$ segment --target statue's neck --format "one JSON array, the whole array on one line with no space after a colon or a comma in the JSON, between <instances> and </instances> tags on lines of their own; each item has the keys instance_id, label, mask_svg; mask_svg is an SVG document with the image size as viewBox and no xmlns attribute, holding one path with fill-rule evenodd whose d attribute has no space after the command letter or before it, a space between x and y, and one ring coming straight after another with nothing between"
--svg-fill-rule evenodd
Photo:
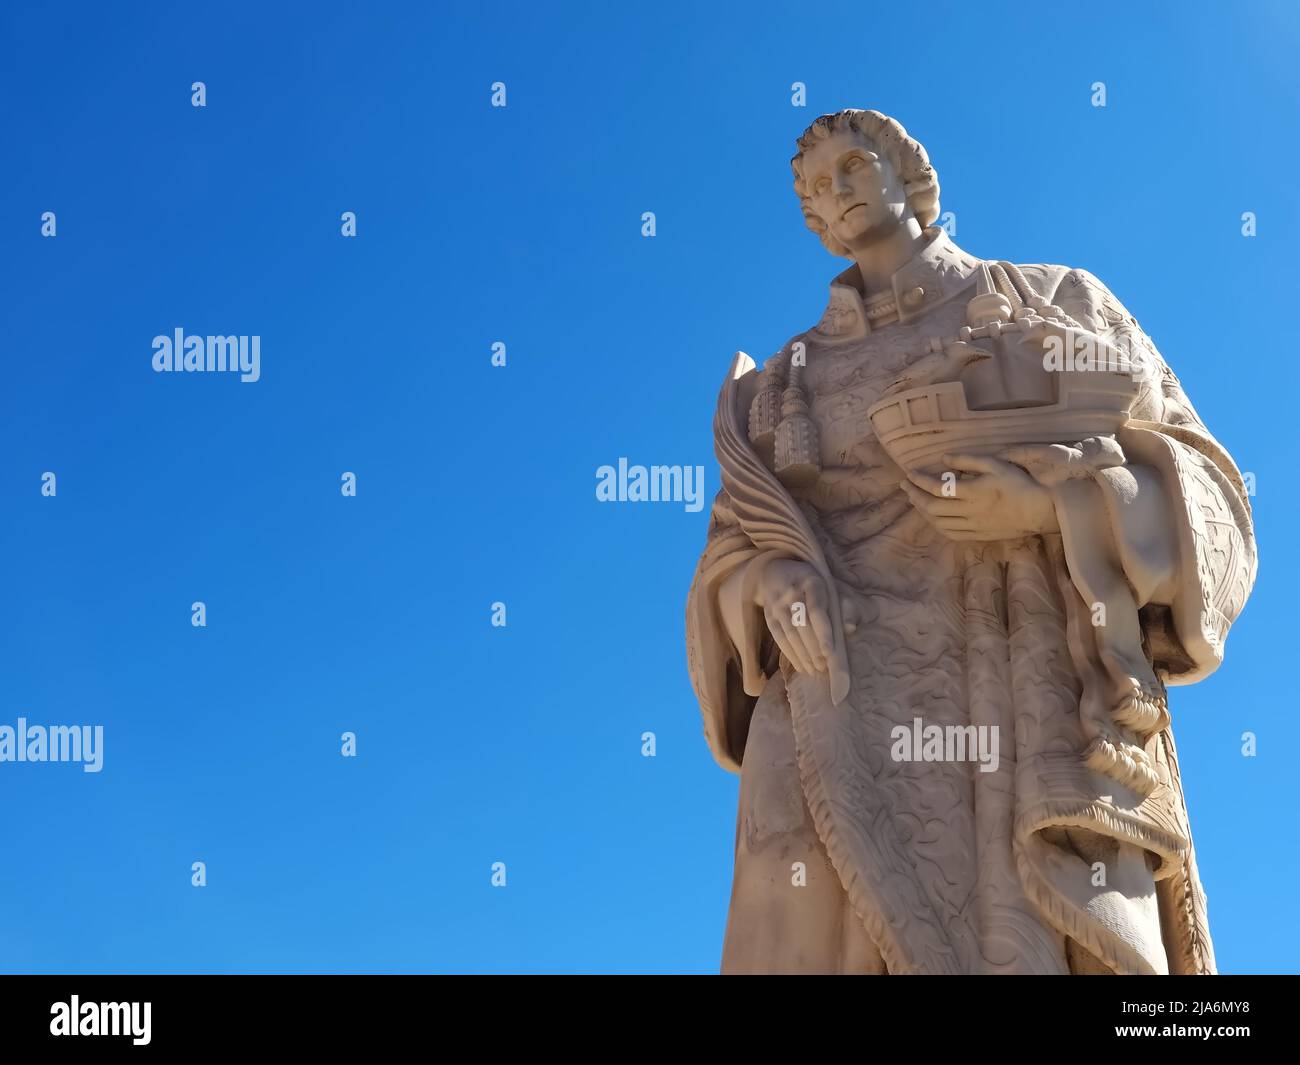
<instances>
[{"instance_id":1,"label":"statue's neck","mask_svg":"<svg viewBox=\"0 0 1300 1065\"><path fill-rule=\"evenodd\" d=\"M865 298L892 291L892 280L897 271L913 259L926 245L927 241L919 222L913 217L909 217L897 228L873 241L869 246L855 251L853 256L861 278L862 293Z\"/></svg>"}]
</instances>

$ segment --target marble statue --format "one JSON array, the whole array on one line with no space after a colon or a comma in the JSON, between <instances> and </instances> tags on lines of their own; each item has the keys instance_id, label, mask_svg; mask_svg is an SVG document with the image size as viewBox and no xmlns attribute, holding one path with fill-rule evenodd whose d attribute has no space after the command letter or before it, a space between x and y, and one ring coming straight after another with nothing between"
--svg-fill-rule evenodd
<instances>
[{"instance_id":1,"label":"marble statue","mask_svg":"<svg viewBox=\"0 0 1300 1065\"><path fill-rule=\"evenodd\" d=\"M713 429L722 482L687 603L687 662L713 756L740 777L734 880L721 968L729 973L860 973L1207 974L1215 964L1172 731L1167 688L1203 679L1222 662L1227 633L1252 587L1257 563L1247 491L1238 467L1202 424L1177 379L1128 310L1087 270L979 259L938 228L939 182L924 148L893 118L854 109L821 117L800 137L791 168L807 226L851 266L832 281L825 314L759 368L739 352L722 388Z\"/></svg>"}]
</instances>

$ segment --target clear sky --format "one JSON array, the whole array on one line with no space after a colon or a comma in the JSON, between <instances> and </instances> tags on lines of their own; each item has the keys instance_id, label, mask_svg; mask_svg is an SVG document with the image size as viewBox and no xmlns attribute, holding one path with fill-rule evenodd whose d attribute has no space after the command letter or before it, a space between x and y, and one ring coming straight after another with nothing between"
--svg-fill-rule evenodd
<instances>
[{"instance_id":1,"label":"clear sky","mask_svg":"<svg viewBox=\"0 0 1300 1065\"><path fill-rule=\"evenodd\" d=\"M736 348L762 359L819 317L835 261L803 226L788 173L794 139L817 114L854 105L893 113L929 148L961 246L980 256L1085 267L1107 283L1154 338L1211 429L1255 479L1261 576L1217 675L1174 693L1173 712L1219 963L1224 971L1300 971L1295 901L1300 733L1293 678L1300 561L1296 551L1296 189L1300 22L1291 3L1089 3L1086 11L1014 4L646 4L46 4L0 14L0 330L5 368L0 424L0 723L103 724L104 767L0 763L0 971L655 971L716 972L730 887L737 781L710 761L683 661L683 606L709 513L670 503L600 504L594 474L605 463L704 465L709 499L718 488L710 425L718 388ZM152 338L175 331L261 336L261 379L152 372ZM357 733L357 757L340 756L342 732ZM356 212L357 237L340 235L342 212ZM192 862L206 862L207 887L191 886ZM807 107L791 106L793 82L807 83ZM506 862L507 887L491 886L492 863ZM505 82L507 107L491 107L492 83ZM207 627L191 625L192 602L206 603ZM206 108L190 105L193 82L206 83ZM356 498L340 494L343 472L357 474ZM641 756L643 731L656 733L657 756ZM1258 756L1242 757L1244 731L1257 734ZM490 625L493 602L506 603L506 627Z\"/></svg>"}]
</instances>

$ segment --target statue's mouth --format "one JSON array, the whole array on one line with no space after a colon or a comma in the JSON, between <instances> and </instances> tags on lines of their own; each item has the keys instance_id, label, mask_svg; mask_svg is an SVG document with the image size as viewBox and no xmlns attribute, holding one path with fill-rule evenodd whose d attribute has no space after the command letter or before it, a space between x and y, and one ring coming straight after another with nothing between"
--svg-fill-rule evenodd
<instances>
[{"instance_id":1,"label":"statue's mouth","mask_svg":"<svg viewBox=\"0 0 1300 1065\"><path fill-rule=\"evenodd\" d=\"M866 208L866 204L860 203L851 206L842 213L841 220L845 219L849 213L859 208Z\"/></svg>"}]
</instances>

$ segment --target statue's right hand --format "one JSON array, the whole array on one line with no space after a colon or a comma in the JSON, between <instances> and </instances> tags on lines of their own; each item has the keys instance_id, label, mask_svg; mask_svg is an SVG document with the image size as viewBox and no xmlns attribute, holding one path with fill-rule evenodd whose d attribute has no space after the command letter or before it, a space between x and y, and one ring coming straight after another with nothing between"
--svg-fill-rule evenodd
<instances>
[{"instance_id":1,"label":"statue's right hand","mask_svg":"<svg viewBox=\"0 0 1300 1065\"><path fill-rule=\"evenodd\" d=\"M768 629L780 650L798 671L809 674L827 671L828 661L834 652L833 630L828 610L830 593L817 570L805 562L788 559L775 559L766 563L754 586L754 603L763 610Z\"/></svg>"}]
</instances>

